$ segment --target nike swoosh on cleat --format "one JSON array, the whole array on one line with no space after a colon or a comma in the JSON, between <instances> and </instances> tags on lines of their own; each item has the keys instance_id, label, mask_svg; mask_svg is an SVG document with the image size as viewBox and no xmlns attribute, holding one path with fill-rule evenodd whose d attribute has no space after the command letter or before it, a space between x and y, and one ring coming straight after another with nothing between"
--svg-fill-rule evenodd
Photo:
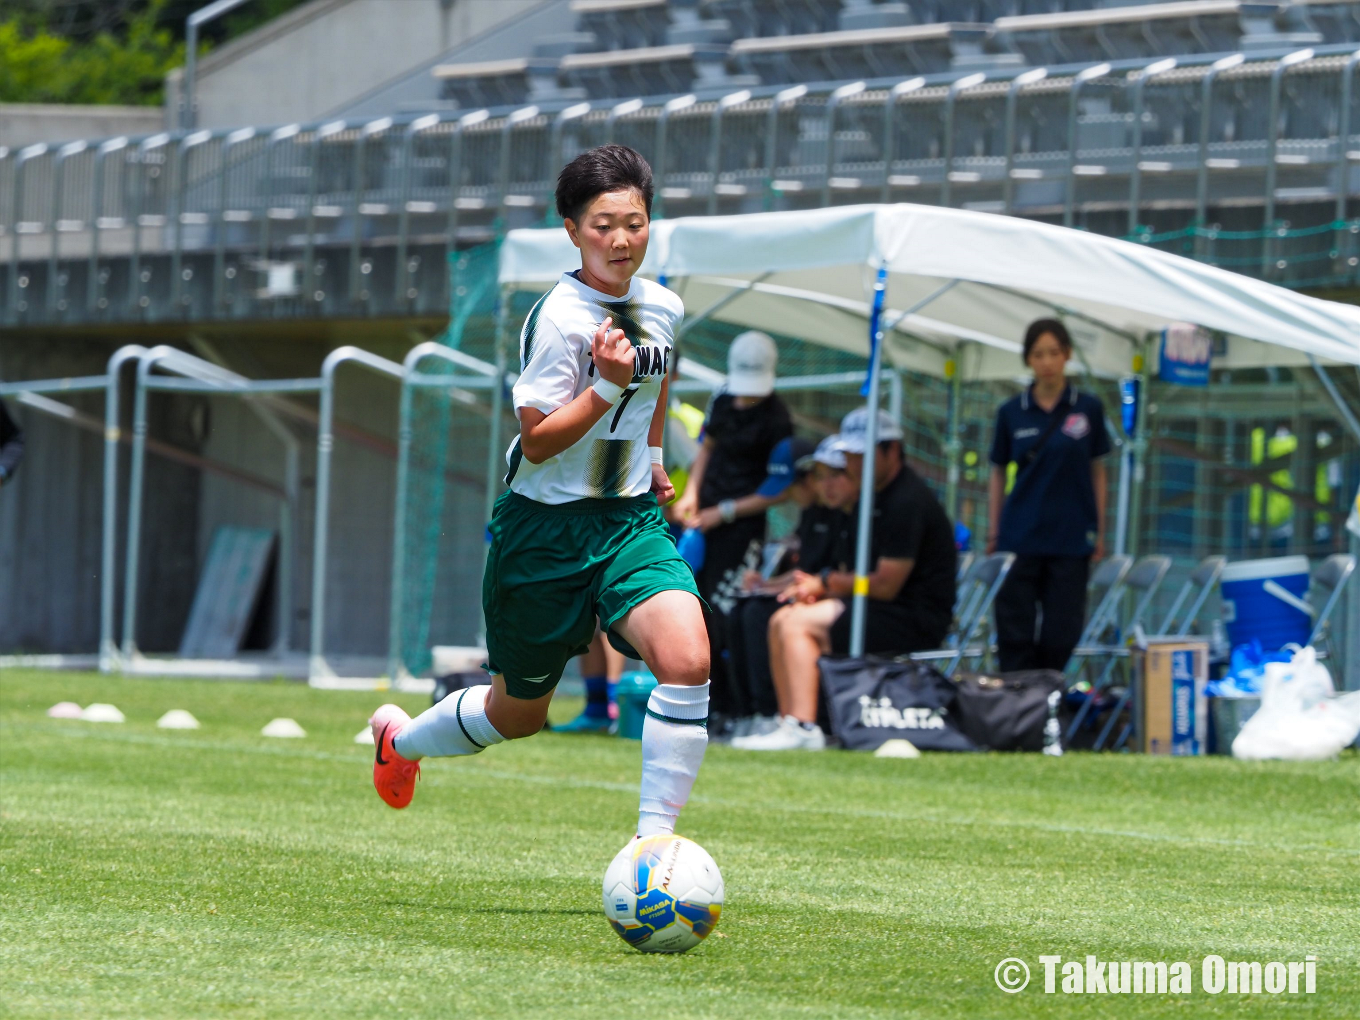
<instances>
[{"instance_id":1,"label":"nike swoosh on cleat","mask_svg":"<svg viewBox=\"0 0 1360 1020\"><path fill-rule=\"evenodd\" d=\"M376 744L375 758L376 764L385 766L388 762L384 760L381 753L383 745L385 741L387 732L390 727L390 723L385 725L383 730Z\"/></svg>"}]
</instances>

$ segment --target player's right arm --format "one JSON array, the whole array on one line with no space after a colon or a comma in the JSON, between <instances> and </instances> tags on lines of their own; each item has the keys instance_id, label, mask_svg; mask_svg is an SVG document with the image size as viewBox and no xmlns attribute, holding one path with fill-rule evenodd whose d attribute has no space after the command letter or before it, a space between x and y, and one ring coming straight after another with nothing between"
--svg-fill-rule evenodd
<instances>
[{"instance_id":1,"label":"player's right arm","mask_svg":"<svg viewBox=\"0 0 1360 1020\"><path fill-rule=\"evenodd\" d=\"M582 438L615 405L592 387L562 406L549 410L527 404L519 408L521 427L521 452L530 463L537 465L561 453ZM625 389L633 379L635 353L622 330L611 329L612 319L607 317L597 330L592 340L592 355L599 377Z\"/></svg>"}]
</instances>

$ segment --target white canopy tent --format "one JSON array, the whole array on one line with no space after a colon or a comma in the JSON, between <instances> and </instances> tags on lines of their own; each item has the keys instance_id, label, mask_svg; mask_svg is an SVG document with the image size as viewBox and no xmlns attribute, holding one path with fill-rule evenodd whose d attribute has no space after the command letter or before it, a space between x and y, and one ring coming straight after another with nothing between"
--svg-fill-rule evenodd
<instances>
[{"instance_id":1,"label":"white canopy tent","mask_svg":"<svg viewBox=\"0 0 1360 1020\"><path fill-rule=\"evenodd\" d=\"M1012 378L1020 374L1019 341L1030 320L1057 312L1066 319L1077 346L1076 368L1107 378L1128 375L1140 353L1151 371L1158 353L1148 338L1171 322L1190 322L1226 336L1226 350L1214 357L1218 367L1360 364L1360 307L1320 300L1137 244L1028 220L962 210L901 204L875 205L656 221L643 271L681 292L689 314L784 334L867 356L875 279L884 270L883 354L895 366L943 376L950 359L971 379ZM580 264L578 254L562 229L524 229L508 232L501 250L499 276L503 288L543 287ZM867 572L867 528L861 528L860 578Z\"/></svg>"},{"instance_id":2,"label":"white canopy tent","mask_svg":"<svg viewBox=\"0 0 1360 1020\"><path fill-rule=\"evenodd\" d=\"M885 355L897 366L943 375L945 361L967 345L970 378L1010 378L1020 373L1019 341L1029 321L1058 309L1067 315L1084 369L1109 378L1127 373L1147 334L1173 322L1191 322L1227 335L1227 351L1214 364L1225 367L1309 364L1309 354L1324 363L1360 364L1360 308L1314 298L1133 243L1023 219L962 210L900 204L656 221L643 273L681 290L691 316L729 297L709 318L795 336L851 352L868 354L867 322L876 270L888 268L884 325L888 327ZM514 287L543 286L579 264L579 256L562 229L521 229L508 233L501 251L500 281ZM899 320L899 314L951 279L959 283L920 312Z\"/></svg>"}]
</instances>

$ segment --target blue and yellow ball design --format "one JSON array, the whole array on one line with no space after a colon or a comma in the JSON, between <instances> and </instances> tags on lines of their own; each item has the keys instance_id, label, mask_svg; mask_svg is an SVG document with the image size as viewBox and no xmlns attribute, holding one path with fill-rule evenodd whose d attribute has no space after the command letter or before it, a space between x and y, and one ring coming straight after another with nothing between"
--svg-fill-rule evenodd
<instances>
[{"instance_id":1,"label":"blue and yellow ball design","mask_svg":"<svg viewBox=\"0 0 1360 1020\"><path fill-rule=\"evenodd\" d=\"M698 944L714 929L720 917L724 892L722 876L712 858L697 844L680 836L666 835L635 839L622 849L608 868L603 885L603 905L608 922L625 942L643 952L683 952Z\"/></svg>"}]
</instances>

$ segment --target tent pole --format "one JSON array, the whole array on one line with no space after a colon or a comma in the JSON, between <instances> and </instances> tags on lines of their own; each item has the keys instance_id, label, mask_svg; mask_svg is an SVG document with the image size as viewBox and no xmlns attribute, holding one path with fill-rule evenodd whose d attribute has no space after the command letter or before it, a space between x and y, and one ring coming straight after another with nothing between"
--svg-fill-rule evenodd
<instances>
[{"instance_id":1,"label":"tent pole","mask_svg":"<svg viewBox=\"0 0 1360 1020\"><path fill-rule=\"evenodd\" d=\"M958 522L958 497L961 444L959 436L959 427L961 392L961 373L960 368L961 356L956 356L945 361L945 373L950 385L948 396L948 414L947 437L945 445L946 465L946 493L945 506L951 520ZM963 345L958 349L961 355Z\"/></svg>"},{"instance_id":2,"label":"tent pole","mask_svg":"<svg viewBox=\"0 0 1360 1020\"><path fill-rule=\"evenodd\" d=\"M1337 389L1322 365L1314 355L1308 354L1309 360L1323 386L1326 390L1355 438L1360 439L1360 423Z\"/></svg>"},{"instance_id":3,"label":"tent pole","mask_svg":"<svg viewBox=\"0 0 1360 1020\"><path fill-rule=\"evenodd\" d=\"M1128 522L1130 529L1126 539L1127 554L1137 557L1139 549L1139 530L1137 524L1141 514L1146 461L1149 395L1150 382L1145 345L1136 358L1134 366L1139 382L1137 403L1135 408L1136 418L1135 432L1130 445L1130 482Z\"/></svg>"},{"instance_id":4,"label":"tent pole","mask_svg":"<svg viewBox=\"0 0 1360 1020\"><path fill-rule=\"evenodd\" d=\"M870 411L867 417L859 505L853 592L850 655L857 658L864 656L864 641L869 583L869 559L875 486L875 458L878 429L877 415L882 367L882 339L881 318L886 289L887 267L881 264L876 276L870 323L870 361L865 393ZM902 313L902 317L918 312L957 284L958 280L950 280Z\"/></svg>"},{"instance_id":5,"label":"tent pole","mask_svg":"<svg viewBox=\"0 0 1360 1020\"><path fill-rule=\"evenodd\" d=\"M746 293L773 274L773 270L769 270L742 286L735 288L693 317L686 317L674 338L676 342L691 329L704 322L717 312L740 296ZM664 272L658 281L665 287Z\"/></svg>"},{"instance_id":6,"label":"tent pole","mask_svg":"<svg viewBox=\"0 0 1360 1020\"><path fill-rule=\"evenodd\" d=\"M872 524L878 426L877 417L882 356L881 314L885 297L887 268L881 264L876 274L869 332L870 347L869 370L867 384L868 410L862 459L853 592L850 655L855 658L863 658L869 584L869 558Z\"/></svg>"},{"instance_id":7,"label":"tent pole","mask_svg":"<svg viewBox=\"0 0 1360 1020\"><path fill-rule=\"evenodd\" d=\"M1119 454L1119 471L1116 514L1116 530L1113 551L1114 555L1125 555L1127 547L1128 518L1130 487L1130 463L1132 455L1131 445L1126 447L1121 447Z\"/></svg>"},{"instance_id":8,"label":"tent pole","mask_svg":"<svg viewBox=\"0 0 1360 1020\"><path fill-rule=\"evenodd\" d=\"M1360 583L1352 579L1346 597L1350 625L1342 629L1345 639L1345 665L1346 675L1342 685L1345 690L1360 690ZM1360 535L1352 533L1350 539L1350 554L1360 561Z\"/></svg>"}]
</instances>

